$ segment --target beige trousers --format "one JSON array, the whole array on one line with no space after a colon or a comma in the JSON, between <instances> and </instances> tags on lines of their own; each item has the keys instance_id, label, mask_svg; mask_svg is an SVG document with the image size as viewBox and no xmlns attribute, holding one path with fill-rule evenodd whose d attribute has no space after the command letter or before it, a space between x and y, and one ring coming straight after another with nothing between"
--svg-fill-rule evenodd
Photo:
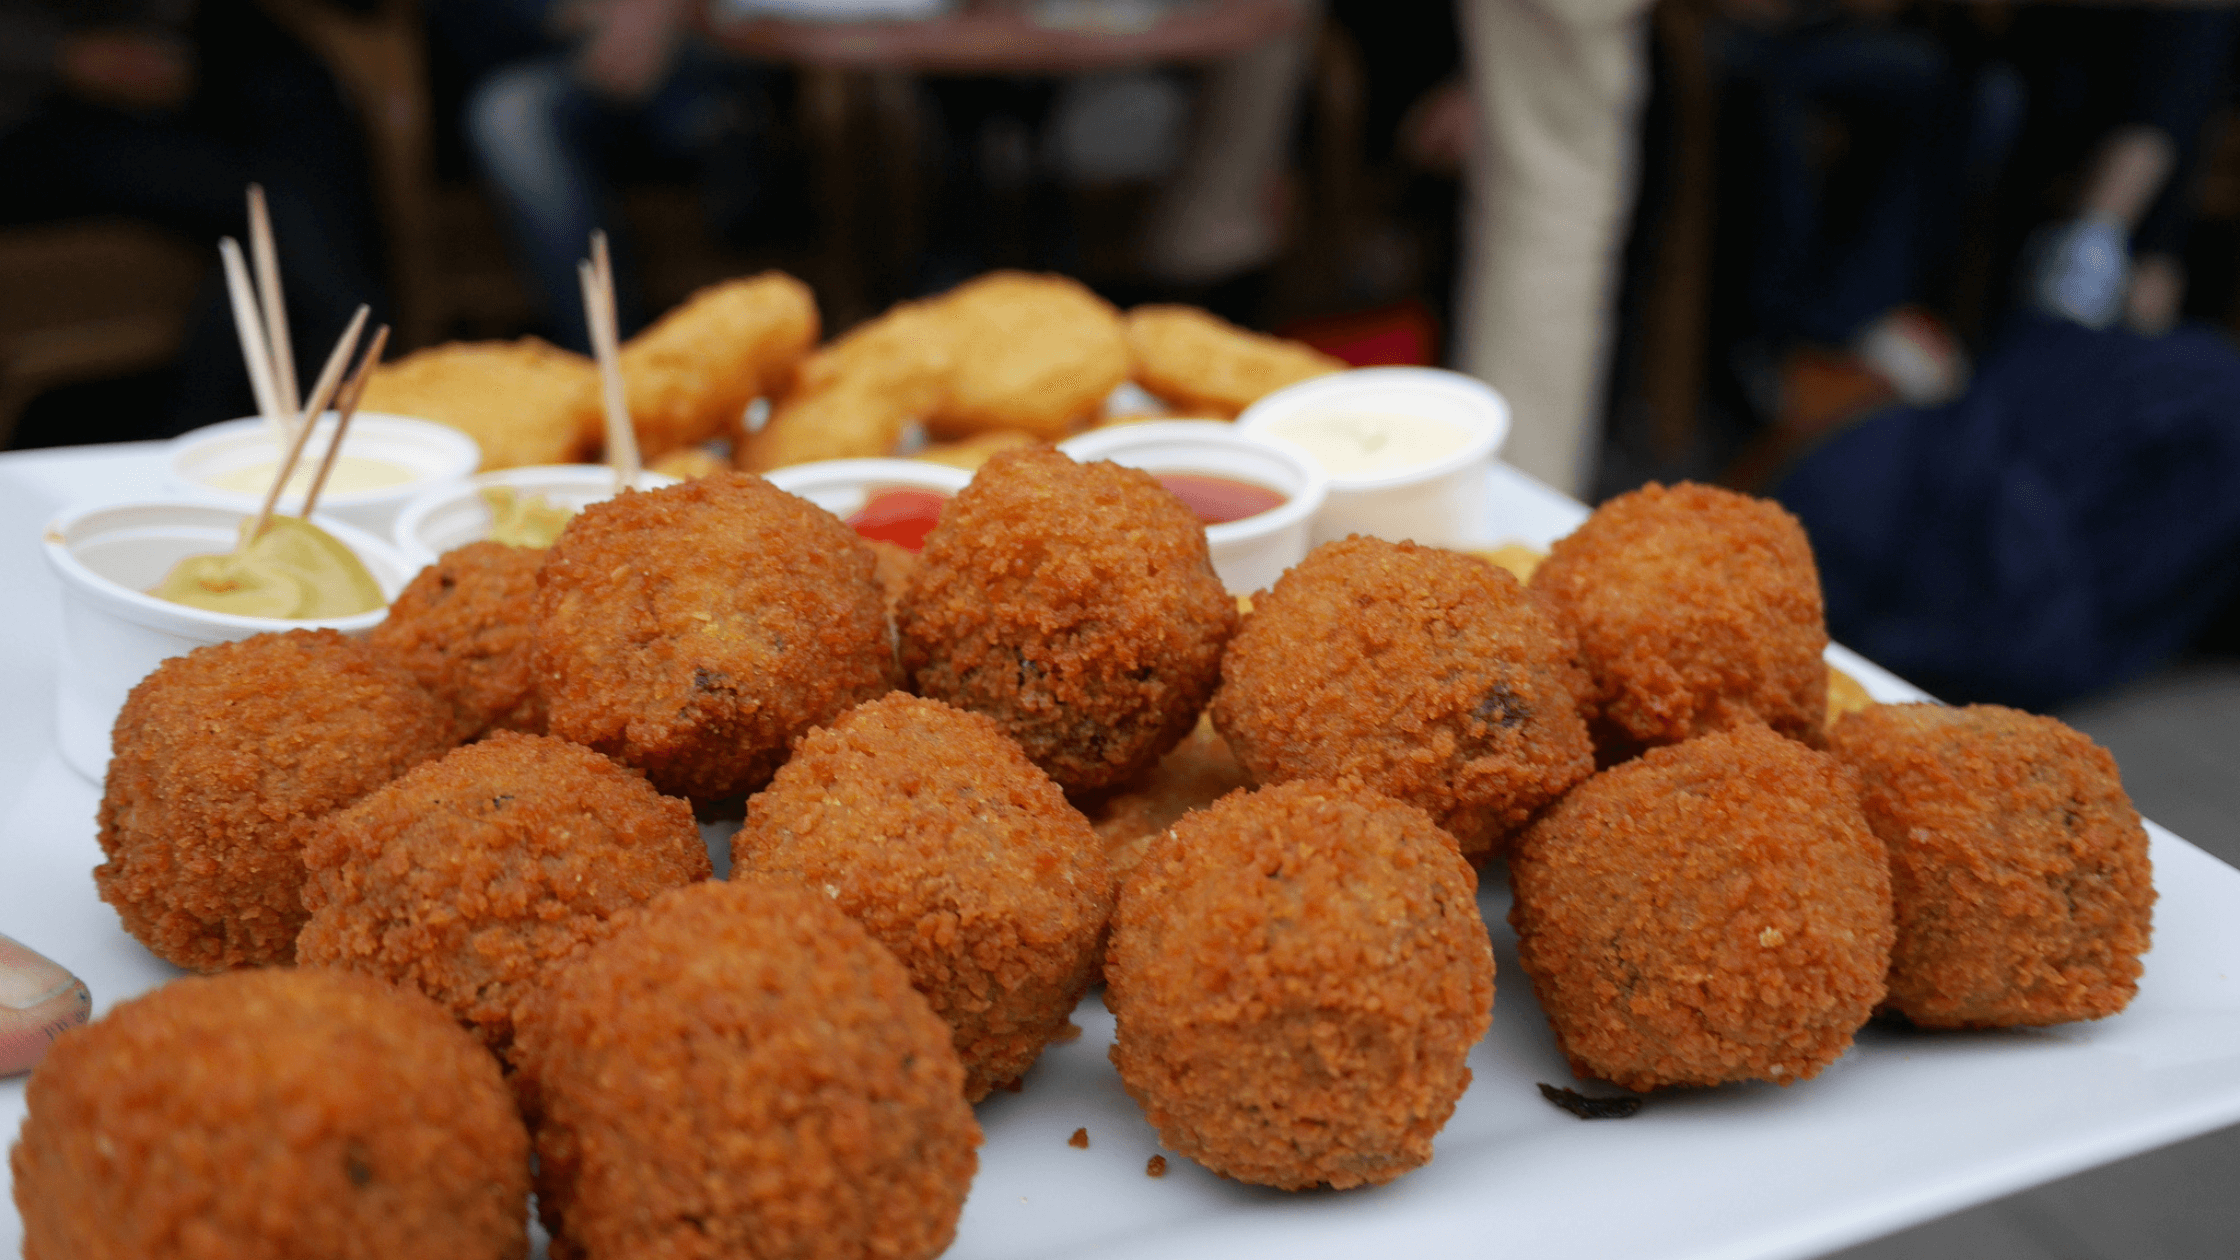
<instances>
[{"instance_id":1,"label":"beige trousers","mask_svg":"<svg viewBox=\"0 0 2240 1260\"><path fill-rule=\"evenodd\" d=\"M1635 134L1647 77L1646 0L1459 0L1468 75L1477 111L1477 144L1468 167L1463 263L1457 294L1456 365L1501 390L1511 405L1513 426L1502 458L1564 492L1583 498L1591 486L1600 436L1601 397L1612 335L1619 256L1633 194Z\"/></svg>"}]
</instances>

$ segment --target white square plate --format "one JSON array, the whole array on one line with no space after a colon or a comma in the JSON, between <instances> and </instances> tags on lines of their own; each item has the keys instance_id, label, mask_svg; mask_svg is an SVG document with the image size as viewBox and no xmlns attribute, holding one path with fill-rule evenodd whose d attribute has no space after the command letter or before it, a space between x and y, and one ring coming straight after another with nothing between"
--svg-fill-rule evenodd
<instances>
[{"instance_id":1,"label":"white square plate","mask_svg":"<svg viewBox=\"0 0 2240 1260\"><path fill-rule=\"evenodd\" d=\"M1542 1101L1536 1083L1574 1084L1516 963L1504 883L1490 871L1479 899L1494 939L1498 970L1493 1029L1471 1057L1475 1077L1428 1166L1379 1189L1291 1194L1229 1183L1174 1155L1163 1179L1145 1176L1158 1142L1105 1058L1113 1022L1093 996L1076 1015L1086 1035L1045 1055L1018 1094L999 1093L978 1109L988 1140L952 1257L1184 1260L1262 1254L1307 1258L1442 1254L1764 1260L1820 1254L2058 1176L2240 1121L2240 873L2149 823L2158 890L2154 944L2137 999L2125 1013L2096 1023L1994 1033L1932 1034L1870 1026L1850 1053L1809 1083L1655 1094L1631 1120L1582 1122ZM70 499L153 495L158 459L143 447L0 458L0 578L22 609L0 629L0 930L52 955L88 982L101 1008L175 975L124 935L93 889L95 788L65 769L50 745L54 589L33 548L39 526ZM1584 510L1514 471L1497 467L1490 481L1486 538L1544 544L1574 527ZM1830 657L1885 701L1919 697L1905 684L1839 648ZM0 1133L13 1137L24 1111L22 1078L0 1082ZM10 1198L0 1213L0 1256L18 1253L21 1227ZM1088 1130L1088 1150L1067 1145L1076 1127Z\"/></svg>"}]
</instances>

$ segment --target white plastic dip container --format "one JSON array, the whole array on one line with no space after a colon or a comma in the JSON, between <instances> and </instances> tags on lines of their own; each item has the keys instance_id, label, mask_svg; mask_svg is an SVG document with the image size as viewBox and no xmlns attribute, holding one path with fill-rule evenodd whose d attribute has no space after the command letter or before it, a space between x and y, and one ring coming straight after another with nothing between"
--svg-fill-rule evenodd
<instances>
[{"instance_id":1,"label":"white plastic dip container","mask_svg":"<svg viewBox=\"0 0 2240 1260\"><path fill-rule=\"evenodd\" d=\"M526 466L484 473L425 491L406 505L395 521L394 541L402 556L418 570L452 549L488 538L495 519L480 492L484 487L507 486L523 497L541 495L549 505L579 511L590 504L612 498L617 491L614 470L601 464ZM678 479L642 469L632 487L642 492L676 484Z\"/></svg>"},{"instance_id":2,"label":"white plastic dip container","mask_svg":"<svg viewBox=\"0 0 2240 1260\"><path fill-rule=\"evenodd\" d=\"M319 498L318 511L383 537L389 537L399 514L408 503L433 487L459 481L475 472L482 458L478 445L464 433L428 420L360 411L354 416L338 459L368 461L402 479L365 489L349 489L339 469ZM264 420L250 417L209 426L173 438L166 455L169 491L184 498L220 504L248 514L259 510L278 460L285 456ZM337 414L331 411L320 416L299 460L295 484L280 497L279 510L293 514L301 508L301 487L326 453ZM234 480L248 488L224 486Z\"/></svg>"},{"instance_id":3,"label":"white plastic dip container","mask_svg":"<svg viewBox=\"0 0 2240 1260\"><path fill-rule=\"evenodd\" d=\"M64 760L96 784L105 776L114 721L132 687L165 660L203 646L289 629L329 628L360 636L382 621L387 607L343 618L299 621L217 613L173 603L147 594L186 556L230 552L247 513L210 504L148 503L72 510L55 519L44 531L43 550L61 585L62 631L57 681L57 730ZM363 562L386 598L392 602L416 571L383 539L321 514L312 521L348 546Z\"/></svg>"}]
</instances>

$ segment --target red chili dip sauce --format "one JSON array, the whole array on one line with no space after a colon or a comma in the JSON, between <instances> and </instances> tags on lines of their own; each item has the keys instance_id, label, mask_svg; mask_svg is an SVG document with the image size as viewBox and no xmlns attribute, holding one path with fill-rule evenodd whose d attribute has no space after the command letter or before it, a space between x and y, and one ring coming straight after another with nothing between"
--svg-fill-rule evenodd
<instances>
[{"instance_id":1,"label":"red chili dip sauce","mask_svg":"<svg viewBox=\"0 0 2240 1260\"><path fill-rule=\"evenodd\" d=\"M914 553L922 550L926 536L938 522L948 496L937 492L914 489L888 489L875 492L860 510L846 521L861 537L892 542Z\"/></svg>"},{"instance_id":2,"label":"red chili dip sauce","mask_svg":"<svg viewBox=\"0 0 2240 1260\"><path fill-rule=\"evenodd\" d=\"M1160 484L1187 504L1203 523L1209 525L1226 523L1257 515L1283 504L1288 496L1267 486L1216 475L1178 472L1155 473Z\"/></svg>"}]
</instances>

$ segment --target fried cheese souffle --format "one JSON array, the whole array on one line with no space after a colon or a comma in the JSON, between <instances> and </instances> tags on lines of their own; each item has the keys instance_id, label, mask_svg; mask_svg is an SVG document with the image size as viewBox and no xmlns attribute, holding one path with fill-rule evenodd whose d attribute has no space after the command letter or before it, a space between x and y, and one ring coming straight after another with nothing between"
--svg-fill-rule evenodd
<instances>
[{"instance_id":1,"label":"fried cheese souffle","mask_svg":"<svg viewBox=\"0 0 2240 1260\"><path fill-rule=\"evenodd\" d=\"M1481 861L1541 808L1593 773L1593 751L1577 700L1587 681L1574 664L1572 640L1509 573L1474 558L1445 550L1357 536L1319 546L1261 596L1225 654L1211 716L1247 771L1261 784L1300 779L1349 780L1424 809L1459 842L1465 855Z\"/></svg>"},{"instance_id":2,"label":"fried cheese souffle","mask_svg":"<svg viewBox=\"0 0 2240 1260\"><path fill-rule=\"evenodd\" d=\"M374 650L409 671L421 686L452 710L456 738L463 742L497 729L544 734L546 720L543 700L533 681L532 654L538 573L545 551L483 540L449 551L421 570L391 604L387 617L366 636Z\"/></svg>"},{"instance_id":3,"label":"fried cheese souffle","mask_svg":"<svg viewBox=\"0 0 2240 1260\"><path fill-rule=\"evenodd\" d=\"M1209 808L1186 815L1152 844L1121 892L1106 960L1107 1000L1118 1022L1111 1058L1164 1144L1228 1178L1285 1189L1383 1184L1424 1163L1471 1077L1466 1056L1490 1026L1494 973L1490 940L1475 903L1476 876L1449 837L1422 810L1359 788L1302 781L1227 796Z\"/></svg>"},{"instance_id":4,"label":"fried cheese souffle","mask_svg":"<svg viewBox=\"0 0 2240 1260\"><path fill-rule=\"evenodd\" d=\"M1774 502L1688 482L1668 488L1653 483L1603 503L1574 533L1555 542L1529 583L1576 637L1590 688L1584 699L1601 760L1608 765L1648 748L1755 721L1815 747L1821 742L1827 698L1826 633L1821 592L1810 545L1797 520Z\"/></svg>"},{"instance_id":5,"label":"fried cheese souffle","mask_svg":"<svg viewBox=\"0 0 2240 1260\"><path fill-rule=\"evenodd\" d=\"M790 382L796 363L816 346L820 325L814 297L805 283L774 271L708 286L695 293L620 348L620 366L635 434L644 457L650 461L715 437L728 435L750 403Z\"/></svg>"},{"instance_id":6,"label":"fried cheese souffle","mask_svg":"<svg viewBox=\"0 0 2240 1260\"><path fill-rule=\"evenodd\" d=\"M1571 792L1519 837L1508 859L1519 958L1575 1074L1636 1090L1762 1080L1784 1085L1813 1077L1843 1054L1882 999L1894 935L1888 861L1862 815L1849 774L1832 758L1757 725L1698 737L1605 771Z\"/></svg>"},{"instance_id":7,"label":"fried cheese souffle","mask_svg":"<svg viewBox=\"0 0 2240 1260\"><path fill-rule=\"evenodd\" d=\"M573 463L597 453L601 443L602 422L596 365L587 357L557 348L531 336L514 342L448 343L423 349L377 367L368 379L361 405L364 410L432 419L469 435L481 449L483 471L533 465Z\"/></svg>"},{"instance_id":8,"label":"fried cheese souffle","mask_svg":"<svg viewBox=\"0 0 2240 1260\"><path fill-rule=\"evenodd\" d=\"M582 958L550 975L520 1016L521 1075L538 1112L536 1195L556 1260L635 1260L639 1257L778 1257L925 1260L949 1246L974 1174L982 1134L963 1092L964 1073L945 1025L913 988L904 967L821 892L785 882L749 877L665 892Z\"/></svg>"},{"instance_id":9,"label":"fried cheese souffle","mask_svg":"<svg viewBox=\"0 0 2240 1260\"><path fill-rule=\"evenodd\" d=\"M996 430L1021 430L1049 442L1058 440L1099 413L1108 395L1129 376L1131 357L1118 310L1075 279L1053 274L995 271L966 282L926 305L953 357L946 392L925 419L927 431L937 438L954 439Z\"/></svg>"},{"instance_id":10,"label":"fried cheese souffle","mask_svg":"<svg viewBox=\"0 0 2240 1260\"><path fill-rule=\"evenodd\" d=\"M1060 790L989 718L897 692L857 708L805 738L768 787L750 799L745 824L732 840L735 869L791 879L823 892L908 967L914 984L953 1029L971 1102L1020 1077L1062 1029L1090 981L1111 908L1111 883L1102 843Z\"/></svg>"},{"instance_id":11,"label":"fried cheese souffle","mask_svg":"<svg viewBox=\"0 0 2240 1260\"><path fill-rule=\"evenodd\" d=\"M1068 790L1099 789L1124 783L1156 762L1189 732L1218 681L1223 647L1236 628L1237 607L1211 566L1203 526L1188 507L1145 472L1102 461L1083 465L1048 447L1001 451L949 502L931 533L896 613L902 665L916 693L992 717L1047 774Z\"/></svg>"},{"instance_id":12,"label":"fried cheese souffle","mask_svg":"<svg viewBox=\"0 0 2240 1260\"><path fill-rule=\"evenodd\" d=\"M807 730L891 689L898 680L883 593L875 579L875 557L853 530L825 511L750 474L727 472L648 492L629 492L585 508L559 536L540 571L535 666L552 733L641 769L660 792L701 800L727 798L762 787Z\"/></svg>"},{"instance_id":13,"label":"fried cheese souffle","mask_svg":"<svg viewBox=\"0 0 2240 1260\"><path fill-rule=\"evenodd\" d=\"M166 661L133 688L116 721L97 834L107 860L93 871L102 899L116 909L126 930L154 953L175 965L202 972L289 963L303 922L304 846L320 820L453 746L453 716L401 669L358 641L326 629L289 631L204 647Z\"/></svg>"},{"instance_id":14,"label":"fried cheese souffle","mask_svg":"<svg viewBox=\"0 0 2240 1260\"><path fill-rule=\"evenodd\" d=\"M1830 752L1858 772L1864 815L1889 852L1897 928L1885 1006L1923 1027L1983 1027L2050 1024L2115 1015L2135 996L2156 902L2147 836L2108 752L2058 720L1991 705L1898 704L1849 714L1830 731Z\"/></svg>"},{"instance_id":15,"label":"fried cheese souffle","mask_svg":"<svg viewBox=\"0 0 2240 1260\"><path fill-rule=\"evenodd\" d=\"M1349 364L1300 342L1251 332L1193 306L1149 305L1130 309L1123 325L1137 383L1182 413L1231 419L1262 397L1298 382L1346 370Z\"/></svg>"},{"instance_id":16,"label":"fried cheese souffle","mask_svg":"<svg viewBox=\"0 0 2240 1260\"><path fill-rule=\"evenodd\" d=\"M709 877L712 865L687 802L658 794L642 777L588 749L553 738L502 732L419 767L323 822L307 845L304 905L311 915L297 941L297 962L363 971L434 998L501 1056L511 1048L513 1008L543 972L612 934L619 914L666 890Z\"/></svg>"},{"instance_id":17,"label":"fried cheese souffle","mask_svg":"<svg viewBox=\"0 0 2240 1260\"><path fill-rule=\"evenodd\" d=\"M528 1248L529 1139L495 1060L434 1003L367 976L323 969L265 968L175 981L61 1037L27 1085L27 1118L9 1159L27 1260L142 1260L147 1257L332 1257L336 1260L522 1260Z\"/></svg>"}]
</instances>

